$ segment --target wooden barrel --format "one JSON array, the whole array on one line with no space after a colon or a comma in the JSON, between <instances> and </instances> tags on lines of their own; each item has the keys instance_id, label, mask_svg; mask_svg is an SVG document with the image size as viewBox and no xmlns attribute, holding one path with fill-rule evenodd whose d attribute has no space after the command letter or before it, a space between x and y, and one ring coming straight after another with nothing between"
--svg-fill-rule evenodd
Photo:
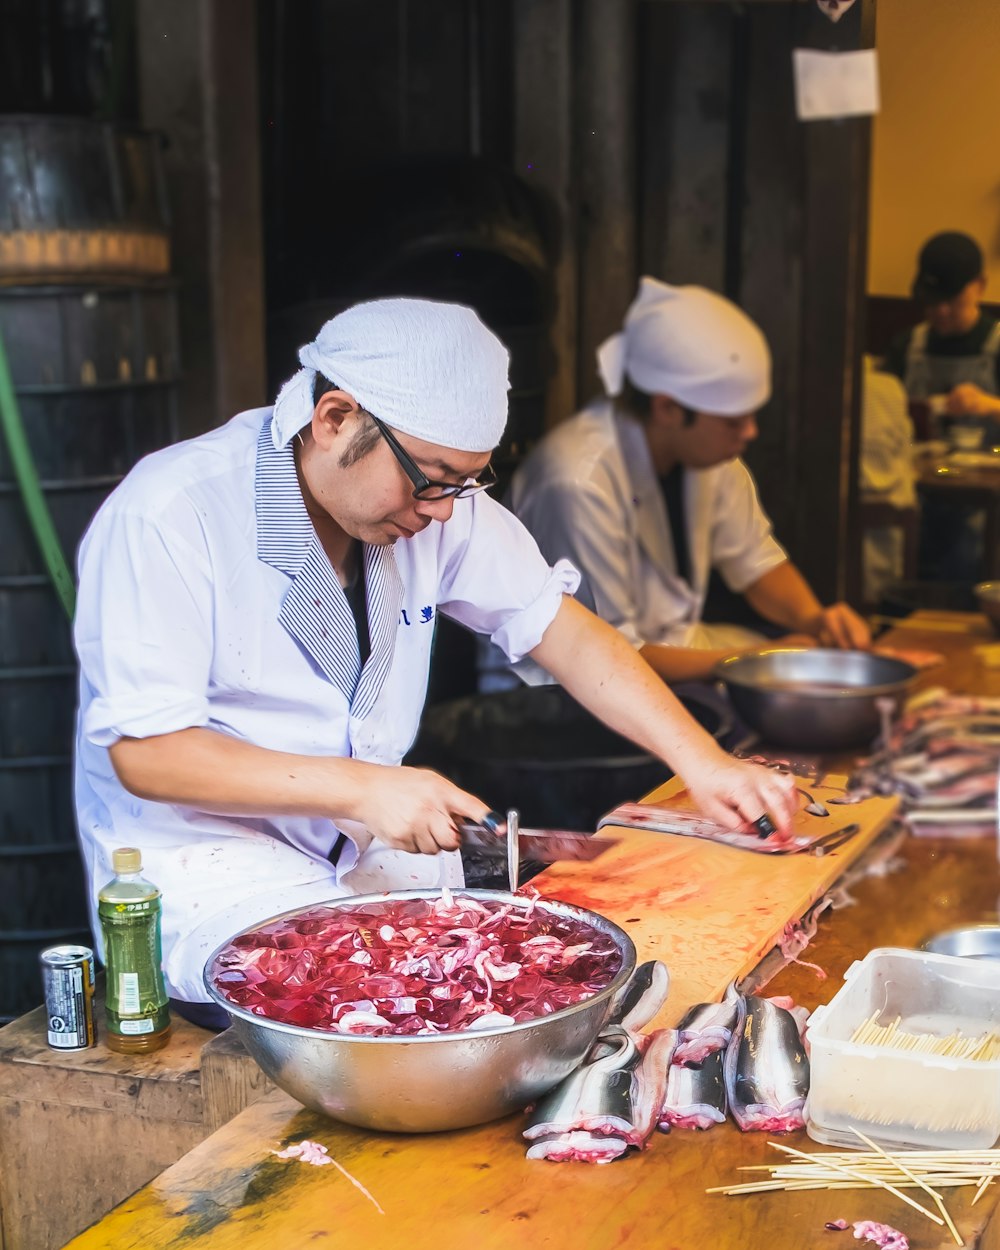
<instances>
[{"instance_id":1,"label":"wooden barrel","mask_svg":"<svg viewBox=\"0 0 1000 1250\"><path fill-rule=\"evenodd\" d=\"M41 1001L37 954L45 945L74 940L88 941L86 899L75 835L71 764L77 678L69 626L44 567L14 476L5 443L0 439L0 684L0 922L0 1021L22 1013ZM176 438L176 382L179 375L176 292L170 283L138 285L0 286L0 322L24 429L62 546L71 563L85 527L110 490L139 458Z\"/></svg>"},{"instance_id":2,"label":"wooden barrel","mask_svg":"<svg viewBox=\"0 0 1000 1250\"><path fill-rule=\"evenodd\" d=\"M95 276L133 278L166 276L170 268L169 221L158 134L81 118L0 115L0 282L93 281Z\"/></svg>"}]
</instances>

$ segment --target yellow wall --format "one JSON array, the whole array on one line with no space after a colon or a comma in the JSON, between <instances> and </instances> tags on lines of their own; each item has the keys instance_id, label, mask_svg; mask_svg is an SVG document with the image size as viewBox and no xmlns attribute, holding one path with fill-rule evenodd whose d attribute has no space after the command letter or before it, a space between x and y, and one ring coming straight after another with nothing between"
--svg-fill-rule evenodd
<instances>
[{"instance_id":1,"label":"yellow wall","mask_svg":"<svg viewBox=\"0 0 1000 1250\"><path fill-rule=\"evenodd\" d=\"M1000 0L877 0L877 46L879 50L882 108L874 127L869 254L869 293L884 295L909 295L918 250L927 237L943 229L961 229L976 238L985 252L990 286L986 299L1000 300Z\"/></svg>"}]
</instances>

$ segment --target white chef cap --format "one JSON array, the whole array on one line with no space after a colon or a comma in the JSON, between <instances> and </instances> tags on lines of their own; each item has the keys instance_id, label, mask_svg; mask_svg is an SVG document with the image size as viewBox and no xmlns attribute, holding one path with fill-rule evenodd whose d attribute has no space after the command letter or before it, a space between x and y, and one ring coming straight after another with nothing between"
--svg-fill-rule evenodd
<instances>
[{"instance_id":1,"label":"white chef cap","mask_svg":"<svg viewBox=\"0 0 1000 1250\"><path fill-rule=\"evenodd\" d=\"M732 302L706 289L694 286L673 287L650 277L642 277L637 296L626 314L623 330L602 343L597 352L598 370L608 395L620 395L626 377L643 392L670 396L685 407L714 415L739 416L758 410L771 396L771 357L765 338L754 322Z\"/></svg>"},{"instance_id":2,"label":"white chef cap","mask_svg":"<svg viewBox=\"0 0 1000 1250\"><path fill-rule=\"evenodd\" d=\"M393 429L456 451L491 452L502 436L507 417L508 351L472 310L464 306L407 298L392 298L354 305L327 322L314 340L298 351L302 368L282 386L274 408L272 435L276 448L284 447L311 419L314 408L313 390L317 372L332 381Z\"/></svg>"}]
</instances>

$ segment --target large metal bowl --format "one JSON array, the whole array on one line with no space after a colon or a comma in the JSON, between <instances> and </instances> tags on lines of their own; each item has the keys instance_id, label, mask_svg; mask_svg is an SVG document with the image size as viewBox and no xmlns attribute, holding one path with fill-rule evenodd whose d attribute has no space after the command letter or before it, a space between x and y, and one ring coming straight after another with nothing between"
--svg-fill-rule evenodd
<instances>
[{"instance_id":1,"label":"large metal bowl","mask_svg":"<svg viewBox=\"0 0 1000 1250\"><path fill-rule=\"evenodd\" d=\"M879 732L880 718L877 701L887 696L898 706L917 670L901 660L866 652L825 649L777 648L733 657L716 665L716 675L725 685L739 717L767 743L810 751L837 751L869 746Z\"/></svg>"},{"instance_id":2,"label":"large metal bowl","mask_svg":"<svg viewBox=\"0 0 1000 1250\"><path fill-rule=\"evenodd\" d=\"M932 953L979 959L1000 960L1000 925L983 923L947 930L923 941L921 948Z\"/></svg>"},{"instance_id":3,"label":"large metal bowl","mask_svg":"<svg viewBox=\"0 0 1000 1250\"><path fill-rule=\"evenodd\" d=\"M254 1014L228 1001L211 981L213 965L228 941L213 952L206 965L205 982L210 997L230 1014L233 1029L258 1064L277 1085L306 1106L341 1121L378 1131L431 1132L478 1125L523 1108L565 1077L580 1063L612 1011L616 997L636 967L635 945L624 931L601 915L567 904L539 899L534 906L583 921L613 938L623 962L613 981L593 998L538 1019L487 1031L396 1037L352 1036L279 1023ZM334 899L322 906L347 906L387 900L438 897L437 890L418 890ZM526 907L529 900L497 891L465 890L458 895ZM314 910L316 903L249 926L243 934L275 921Z\"/></svg>"},{"instance_id":4,"label":"large metal bowl","mask_svg":"<svg viewBox=\"0 0 1000 1250\"><path fill-rule=\"evenodd\" d=\"M976 585L974 591L979 610L987 616L996 631L1000 633L1000 582L984 582Z\"/></svg>"}]
</instances>

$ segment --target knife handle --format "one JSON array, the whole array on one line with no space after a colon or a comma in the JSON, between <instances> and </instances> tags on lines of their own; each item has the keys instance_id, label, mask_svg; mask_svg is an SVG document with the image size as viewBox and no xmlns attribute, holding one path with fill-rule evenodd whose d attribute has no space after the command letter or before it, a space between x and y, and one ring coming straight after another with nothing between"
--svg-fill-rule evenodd
<instances>
[{"instance_id":1,"label":"knife handle","mask_svg":"<svg viewBox=\"0 0 1000 1250\"><path fill-rule=\"evenodd\" d=\"M485 815L481 822L482 826L491 833L498 834L500 827L506 821L504 815L498 811L492 810Z\"/></svg>"}]
</instances>

